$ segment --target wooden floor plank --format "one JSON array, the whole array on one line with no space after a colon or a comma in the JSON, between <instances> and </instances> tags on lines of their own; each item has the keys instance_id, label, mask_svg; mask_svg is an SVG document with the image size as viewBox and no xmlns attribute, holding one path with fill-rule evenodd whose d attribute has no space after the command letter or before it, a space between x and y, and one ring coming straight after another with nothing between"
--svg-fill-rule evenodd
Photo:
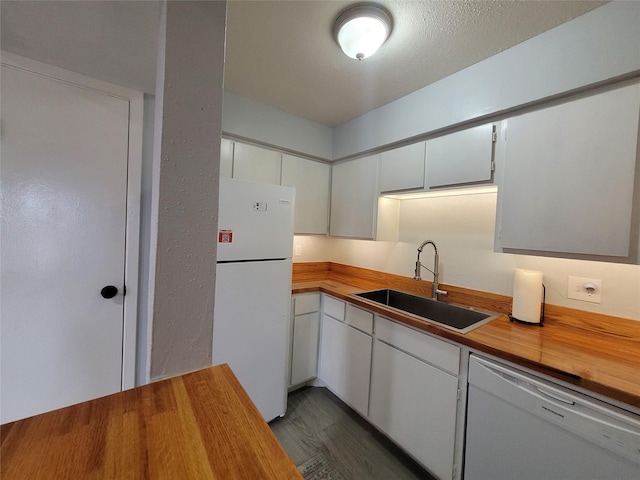
<instances>
[{"instance_id":1,"label":"wooden floor plank","mask_svg":"<svg viewBox=\"0 0 640 480\"><path fill-rule=\"evenodd\" d=\"M279 422L277 428L271 427L276 437L282 445L289 456L296 465L299 465L321 451L323 445L322 441L317 435L316 431L308 426L307 423L298 416Z\"/></svg>"},{"instance_id":2,"label":"wooden floor plank","mask_svg":"<svg viewBox=\"0 0 640 480\"><path fill-rule=\"evenodd\" d=\"M284 417L273 421L270 425L274 433L296 465L300 465L319 455L325 458L340 475L351 480L403 480L430 479L429 474L345 404L325 388L311 387L291 393L289 397L287 413Z\"/></svg>"}]
</instances>

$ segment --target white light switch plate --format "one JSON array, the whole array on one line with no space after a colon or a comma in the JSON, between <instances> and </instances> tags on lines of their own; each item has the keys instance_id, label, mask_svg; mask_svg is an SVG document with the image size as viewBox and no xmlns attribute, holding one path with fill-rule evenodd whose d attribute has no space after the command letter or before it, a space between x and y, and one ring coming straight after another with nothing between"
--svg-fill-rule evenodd
<instances>
[{"instance_id":1,"label":"white light switch plate","mask_svg":"<svg viewBox=\"0 0 640 480\"><path fill-rule=\"evenodd\" d=\"M596 279L570 276L568 280L568 284L567 297L569 298L587 302L600 304L602 300L602 283L600 279ZM590 285L595 285L595 290L590 294L586 287Z\"/></svg>"}]
</instances>

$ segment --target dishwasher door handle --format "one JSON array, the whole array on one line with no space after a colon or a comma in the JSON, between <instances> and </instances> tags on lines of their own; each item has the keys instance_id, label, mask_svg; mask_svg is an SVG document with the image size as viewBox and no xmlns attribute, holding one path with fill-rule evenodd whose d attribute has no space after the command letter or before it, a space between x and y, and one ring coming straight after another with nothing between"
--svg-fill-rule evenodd
<instances>
[{"instance_id":1,"label":"dishwasher door handle","mask_svg":"<svg viewBox=\"0 0 640 480\"><path fill-rule=\"evenodd\" d=\"M558 394L544 390L537 386L532 387L540 394L551 399L561 402L567 405L575 405L575 401L570 400L566 398L564 398Z\"/></svg>"}]
</instances>

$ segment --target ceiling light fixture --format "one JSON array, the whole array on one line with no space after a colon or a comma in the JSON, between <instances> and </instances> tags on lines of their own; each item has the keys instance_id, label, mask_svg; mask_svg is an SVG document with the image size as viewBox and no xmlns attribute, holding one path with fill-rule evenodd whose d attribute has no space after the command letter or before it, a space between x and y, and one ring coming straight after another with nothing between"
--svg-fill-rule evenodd
<instances>
[{"instance_id":1,"label":"ceiling light fixture","mask_svg":"<svg viewBox=\"0 0 640 480\"><path fill-rule=\"evenodd\" d=\"M348 8L339 15L334 23L334 37L346 55L352 58L361 60L374 54L386 40L391 32L392 22L390 14L380 6L372 4L360 4Z\"/></svg>"}]
</instances>

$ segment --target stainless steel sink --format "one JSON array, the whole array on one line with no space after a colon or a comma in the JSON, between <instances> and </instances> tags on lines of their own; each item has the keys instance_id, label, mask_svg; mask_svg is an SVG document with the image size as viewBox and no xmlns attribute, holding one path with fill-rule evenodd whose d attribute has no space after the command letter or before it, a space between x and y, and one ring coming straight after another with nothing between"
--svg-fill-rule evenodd
<instances>
[{"instance_id":1,"label":"stainless steel sink","mask_svg":"<svg viewBox=\"0 0 640 480\"><path fill-rule=\"evenodd\" d=\"M390 289L382 289L355 294L357 296L408 314L419 317L423 320L432 322L461 333L466 333L500 316L500 314L478 310L468 307L456 306L424 297Z\"/></svg>"}]
</instances>

